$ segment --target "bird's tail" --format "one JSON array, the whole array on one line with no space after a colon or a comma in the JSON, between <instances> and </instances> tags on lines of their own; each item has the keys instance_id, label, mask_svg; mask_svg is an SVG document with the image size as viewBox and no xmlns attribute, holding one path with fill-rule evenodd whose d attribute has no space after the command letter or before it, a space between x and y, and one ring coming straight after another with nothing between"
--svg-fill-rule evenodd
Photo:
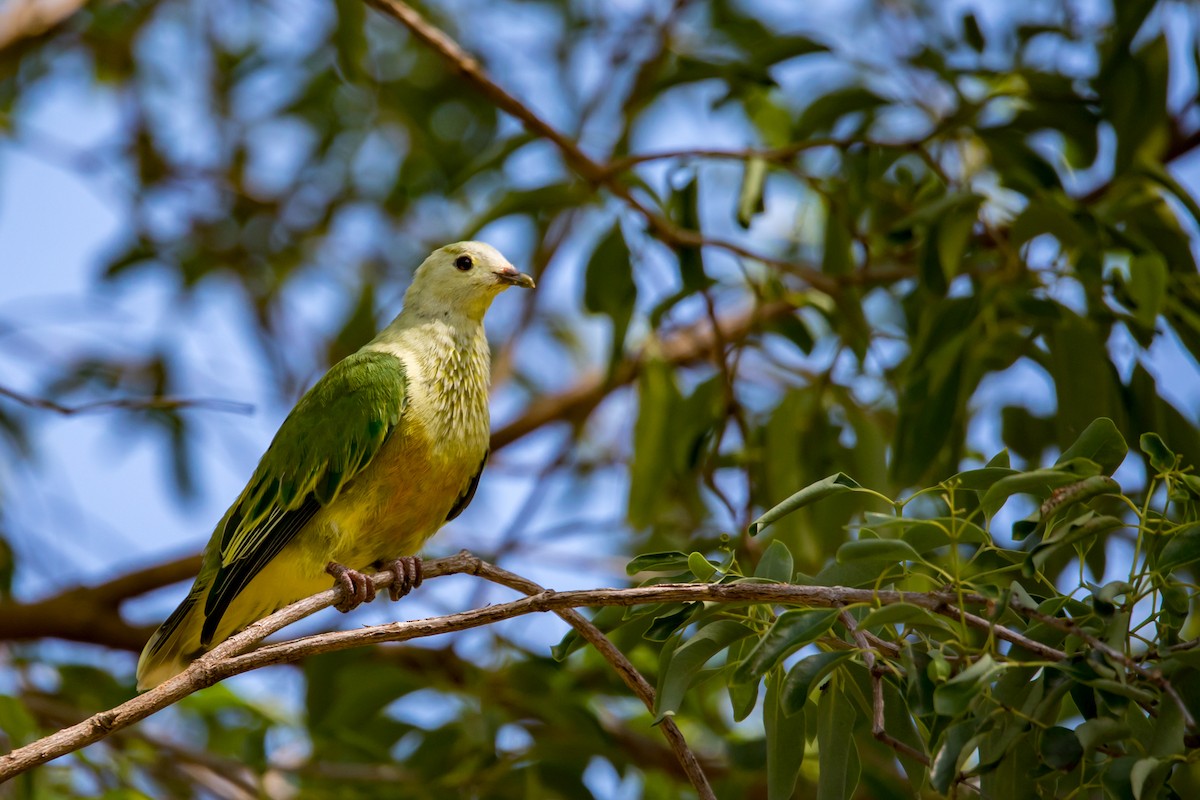
<instances>
[{"instance_id":1,"label":"bird's tail","mask_svg":"<svg viewBox=\"0 0 1200 800\"><path fill-rule=\"evenodd\" d=\"M137 687L140 692L151 689L183 671L193 661L209 649L201 644L201 633L203 621L202 605L203 593L194 589L188 596L151 636L140 656L137 667Z\"/></svg>"}]
</instances>

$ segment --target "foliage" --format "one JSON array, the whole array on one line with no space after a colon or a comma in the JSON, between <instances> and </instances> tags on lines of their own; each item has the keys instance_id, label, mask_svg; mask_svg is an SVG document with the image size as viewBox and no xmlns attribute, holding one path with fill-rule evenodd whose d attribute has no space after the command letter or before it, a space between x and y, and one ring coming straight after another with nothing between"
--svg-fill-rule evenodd
<instances>
[{"instance_id":1,"label":"foliage","mask_svg":"<svg viewBox=\"0 0 1200 800\"><path fill-rule=\"evenodd\" d=\"M240 344L271 368L264 394L284 408L317 370L353 351L392 312L411 270L430 247L472 235L492 239L539 277L537 297L492 328L503 406L550 410L499 448L475 505L508 506L487 484L499 475L530 493L508 535L477 539L481 557L522 561L567 538L572 567L618 556L640 581L795 582L933 593L992 627L917 602L848 605L858 636L833 612L762 605L700 604L598 610L594 617L658 688L657 715L674 714L721 797L899 797L980 791L986 796L1170 797L1194 794L1194 589L1200 432L1192 403L1200 344L1199 207L1186 161L1200 145L1200 38L1190 0L1028 4L844 3L827 19L788 3L716 1L631 4L454 2L419 5L528 109L598 161L593 175L527 123L517 126L469 76L360 0L299 3L133 0L88 4L58 24L0 48L0 133L10 146L69 167L112 192L122 231L96 271L95 306L167 286L163 318L198 319L202 309L245 320ZM292 703L214 687L171 709L178 737L148 724L14 782L15 796L356 796L403 780L406 796L527 797L683 797L688 784L645 713L597 655L568 638L552 657L508 632L439 649L387 648L314 658L288 677ZM117 340L72 317L81 346L42 348L7 323L0 403L3 461L37 472L59 410L118 400L120 417L88 418L164 446L163 486L204 498L207 478L198 467L208 410L161 400L231 390L202 380L182 325ZM38 641L4 644L0 731L13 746L131 694L132 661L121 654ZM51 539L84 546L21 499L15 470L0 476L0 616L24 613ZM66 85L88 93L112 120L83 145L39 127L44 99ZM1052 657L999 638L1002 627L1063 655ZM884 737L873 730L876 680L882 688ZM326 298L316 321L300 312L309 296Z\"/></svg>"}]
</instances>

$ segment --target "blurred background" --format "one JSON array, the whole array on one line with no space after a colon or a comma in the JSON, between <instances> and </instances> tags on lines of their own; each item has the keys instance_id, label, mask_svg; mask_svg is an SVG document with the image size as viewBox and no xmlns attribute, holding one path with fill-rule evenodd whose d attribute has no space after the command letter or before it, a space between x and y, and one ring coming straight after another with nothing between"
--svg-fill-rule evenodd
<instances>
[{"instance_id":1,"label":"blurred background","mask_svg":"<svg viewBox=\"0 0 1200 800\"><path fill-rule=\"evenodd\" d=\"M485 239L538 279L537 292L502 295L487 318L494 349L493 456L472 506L428 545L428 556L466 549L555 589L626 585L632 556L660 550L732 551L752 564L766 544L743 534L752 518L806 484L838 471L895 497L1009 450L1016 466L1049 462L1097 416L1111 417L1129 441L1157 430L1188 463L1200 463L1200 280L1196 265L1200 186L1200 6L1184 0L977 2L729 0L447 0L413 5L475 56L500 85L602 167L596 172L527 128L398 24L355 0L6 1L0 4L0 694L0 730L17 743L130 697L139 644L183 595L198 553L291 406L329 364L357 349L396 313L412 271L432 248L463 238ZM416 645L353 651L236 678L28 779L22 796L372 797L403 780L403 797L679 797L687 786L645 712L590 653L555 663L549 650L567 628L540 615ZM762 718L734 723L717 692L700 693L684 726L726 798L761 794ZM444 613L511 597L464 576L434 581L403 602L311 617L289 634ZM774 526L802 572L816 573L844 540L862 501L837 499ZM1094 581L1128 568L1129 543L1115 538L1081 566ZM1146 466L1131 456L1116 477L1128 491L1146 483ZM655 643L627 643L636 664L653 673Z\"/></svg>"}]
</instances>

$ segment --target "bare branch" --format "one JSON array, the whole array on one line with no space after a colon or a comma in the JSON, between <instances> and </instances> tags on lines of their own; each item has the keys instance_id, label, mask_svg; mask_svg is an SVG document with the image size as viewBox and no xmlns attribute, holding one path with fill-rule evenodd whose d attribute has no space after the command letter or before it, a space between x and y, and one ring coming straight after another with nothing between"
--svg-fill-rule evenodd
<instances>
[{"instance_id":1,"label":"bare branch","mask_svg":"<svg viewBox=\"0 0 1200 800\"><path fill-rule=\"evenodd\" d=\"M136 411L155 410L173 411L188 408L206 409L244 415L248 415L254 413L254 406L247 403L217 398L180 398L167 396L140 398L122 398L94 401L75 406L67 406L51 400L30 395L0 385L0 396L6 397L28 407L57 413L66 416L112 410L132 410Z\"/></svg>"},{"instance_id":2,"label":"bare branch","mask_svg":"<svg viewBox=\"0 0 1200 800\"><path fill-rule=\"evenodd\" d=\"M91 587L72 587L44 600L31 603L0 603L0 640L19 640L58 638L137 652L143 647L153 628L130 625L122 619L119 612L120 604L125 600L174 583L192 578L199 571L200 555L194 555L134 571L108 582Z\"/></svg>"},{"instance_id":3,"label":"bare branch","mask_svg":"<svg viewBox=\"0 0 1200 800\"><path fill-rule=\"evenodd\" d=\"M23 39L41 36L64 21L84 6L86 0L11 0L4 7L0 17L0 50Z\"/></svg>"}]
</instances>

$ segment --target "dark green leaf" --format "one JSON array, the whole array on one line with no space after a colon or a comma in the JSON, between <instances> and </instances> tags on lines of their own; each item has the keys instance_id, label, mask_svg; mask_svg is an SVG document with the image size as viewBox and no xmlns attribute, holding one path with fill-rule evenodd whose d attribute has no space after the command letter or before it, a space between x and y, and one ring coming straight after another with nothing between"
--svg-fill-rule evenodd
<instances>
[{"instance_id":1,"label":"dark green leaf","mask_svg":"<svg viewBox=\"0 0 1200 800\"><path fill-rule=\"evenodd\" d=\"M834 680L822 694L817 704L817 738L820 768L818 773L817 800L849 800L859 783L860 767L857 745L854 738L854 728L856 720L855 704L843 687Z\"/></svg>"},{"instance_id":2,"label":"dark green leaf","mask_svg":"<svg viewBox=\"0 0 1200 800\"><path fill-rule=\"evenodd\" d=\"M789 670L781 690L783 707L786 713L793 714L803 709L813 689L840 664L855 655L853 650L840 650L813 654L802 659Z\"/></svg>"},{"instance_id":3,"label":"dark green leaf","mask_svg":"<svg viewBox=\"0 0 1200 800\"><path fill-rule=\"evenodd\" d=\"M774 540L768 546L755 568L754 576L763 579L783 583L791 582L794 570L794 562L792 554L788 547L778 540Z\"/></svg>"},{"instance_id":4,"label":"dark green leaf","mask_svg":"<svg viewBox=\"0 0 1200 800\"><path fill-rule=\"evenodd\" d=\"M660 718L677 712L686 692L701 669L711 658L734 642L753 633L751 628L739 622L728 620L716 620L700 629L696 634L670 652L664 650L665 662L660 664L659 685L655 700L655 715Z\"/></svg>"},{"instance_id":5,"label":"dark green leaf","mask_svg":"<svg viewBox=\"0 0 1200 800\"><path fill-rule=\"evenodd\" d=\"M785 713L781 703L780 676L772 674L767 681L767 691L764 700L763 720L767 742L767 779L769 800L786 800L792 796L802 763L805 749L806 713Z\"/></svg>"},{"instance_id":6,"label":"dark green leaf","mask_svg":"<svg viewBox=\"0 0 1200 800\"><path fill-rule=\"evenodd\" d=\"M756 535L774 522L801 508L824 498L863 489L858 483L848 476L839 472L806 487L766 512L753 522L748 529L751 536Z\"/></svg>"},{"instance_id":7,"label":"dark green leaf","mask_svg":"<svg viewBox=\"0 0 1200 800\"><path fill-rule=\"evenodd\" d=\"M905 561L922 561L921 556L913 547L903 540L877 539L861 539L855 541L847 542L839 547L836 556L838 563L844 564L859 561L879 561L897 563Z\"/></svg>"},{"instance_id":8,"label":"dark green leaf","mask_svg":"<svg viewBox=\"0 0 1200 800\"><path fill-rule=\"evenodd\" d=\"M986 653L975 662L945 683L937 687L934 692L934 708L938 714L953 717L963 713L978 694L985 689L1001 667L994 662L990 655Z\"/></svg>"},{"instance_id":9,"label":"dark green leaf","mask_svg":"<svg viewBox=\"0 0 1200 800\"><path fill-rule=\"evenodd\" d=\"M814 641L827 632L840 613L837 609L823 610L791 610L781 614L743 662L734 671L733 682L757 681L791 652Z\"/></svg>"},{"instance_id":10,"label":"dark green leaf","mask_svg":"<svg viewBox=\"0 0 1200 800\"><path fill-rule=\"evenodd\" d=\"M1148 456L1152 467L1160 472L1164 472L1174 468L1177 460L1176 454L1169 449L1157 433L1150 432L1142 434L1139 441L1141 450Z\"/></svg>"},{"instance_id":11,"label":"dark green leaf","mask_svg":"<svg viewBox=\"0 0 1200 800\"><path fill-rule=\"evenodd\" d=\"M633 312L637 296L637 288L633 278L631 256L618 220L598 243L586 267L584 295L584 306L589 312L606 314L611 320L610 374L622 356L626 331Z\"/></svg>"}]
</instances>

